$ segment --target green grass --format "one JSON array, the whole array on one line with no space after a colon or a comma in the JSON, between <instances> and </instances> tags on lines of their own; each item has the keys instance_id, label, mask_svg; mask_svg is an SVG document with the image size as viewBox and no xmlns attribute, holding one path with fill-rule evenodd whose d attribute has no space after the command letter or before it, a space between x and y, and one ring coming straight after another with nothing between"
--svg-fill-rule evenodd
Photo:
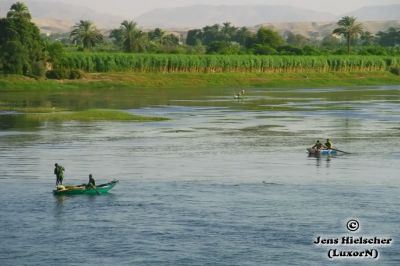
<instances>
[{"instance_id":1,"label":"green grass","mask_svg":"<svg viewBox=\"0 0 400 266\"><path fill-rule=\"evenodd\" d=\"M21 115L24 120L31 121L41 122L50 121L79 121L84 122L107 121L132 121L141 122L160 121L167 120L166 118L158 117L142 116L130 114L126 112L117 110L95 109L86 110L80 111L67 111L49 112L45 112L40 108L18 108L19 112L24 112ZM36 112L37 109L40 112Z\"/></svg>"},{"instance_id":2,"label":"green grass","mask_svg":"<svg viewBox=\"0 0 400 266\"><path fill-rule=\"evenodd\" d=\"M0 111L10 111L20 113L30 113L43 114L52 113L63 112L67 111L67 110L54 107L11 107L6 105L8 104L3 104L5 105L0 105Z\"/></svg>"},{"instance_id":3,"label":"green grass","mask_svg":"<svg viewBox=\"0 0 400 266\"><path fill-rule=\"evenodd\" d=\"M301 88L343 86L394 85L400 84L400 76L392 74L386 71L379 71L375 72L332 72L320 73L316 72L304 73L138 73L128 72L87 74L85 79L72 81L36 80L18 76L6 76L0 77L0 91L5 90L26 90L30 89L51 90L106 89L135 89L158 88L162 89L212 88L250 88L254 87L273 88Z\"/></svg>"}]
</instances>

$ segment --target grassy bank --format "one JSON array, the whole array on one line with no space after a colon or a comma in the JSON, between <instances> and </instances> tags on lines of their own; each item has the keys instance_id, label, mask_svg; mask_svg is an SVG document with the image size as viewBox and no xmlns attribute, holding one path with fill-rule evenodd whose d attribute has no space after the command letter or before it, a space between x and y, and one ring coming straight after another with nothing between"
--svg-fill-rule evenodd
<instances>
[{"instance_id":1,"label":"grassy bank","mask_svg":"<svg viewBox=\"0 0 400 266\"><path fill-rule=\"evenodd\" d=\"M375 72L332 72L320 73L316 72L302 73L214 73L210 74L204 73L143 73L131 72L109 73L90 73L86 74L84 79L71 81L67 80L58 81L56 80L36 80L20 76L4 76L0 77L0 90L41 89L45 90L50 89L78 89L82 88L87 89L115 89L122 88L126 89L163 88L229 88L263 87L268 88L291 87L295 88L304 87L354 86L385 85L400 84L400 76L391 73L387 71L377 71Z\"/></svg>"},{"instance_id":2,"label":"grassy bank","mask_svg":"<svg viewBox=\"0 0 400 266\"><path fill-rule=\"evenodd\" d=\"M157 117L140 116L127 113L122 111L116 110L90 109L91 110L77 111L48 112L34 113L27 113L23 115L24 119L31 121L36 121L40 122L47 121L80 121L84 122L103 121L134 121L138 122L161 121L166 120L165 118ZM29 111L32 112L32 110Z\"/></svg>"},{"instance_id":3,"label":"grassy bank","mask_svg":"<svg viewBox=\"0 0 400 266\"><path fill-rule=\"evenodd\" d=\"M84 122L107 121L121 121L119 122L128 121L141 122L162 121L167 120L166 118L158 117L134 115L123 111L118 110L102 109L94 109L74 111L58 109L54 108L38 107L25 107L27 108L20 107L16 108L8 106L1 106L0 111L11 111L18 115L18 119L22 122L32 123L33 122L58 121L77 121Z\"/></svg>"}]
</instances>

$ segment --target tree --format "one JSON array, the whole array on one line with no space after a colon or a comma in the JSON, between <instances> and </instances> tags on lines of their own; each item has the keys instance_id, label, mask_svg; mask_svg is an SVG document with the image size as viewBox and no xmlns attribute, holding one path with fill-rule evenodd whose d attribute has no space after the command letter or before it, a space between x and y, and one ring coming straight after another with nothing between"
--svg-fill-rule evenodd
<instances>
[{"instance_id":1,"label":"tree","mask_svg":"<svg viewBox=\"0 0 400 266\"><path fill-rule=\"evenodd\" d=\"M39 29L30 20L31 16L27 7L21 3L17 3L12 5L10 10L5 18L0 19L0 61L2 70L6 73L22 74L25 75L41 76L44 70L45 63L44 44L41 39Z\"/></svg>"},{"instance_id":2,"label":"tree","mask_svg":"<svg viewBox=\"0 0 400 266\"><path fill-rule=\"evenodd\" d=\"M255 54L264 55L272 55L277 54L277 51L273 48L268 45L256 44L253 49Z\"/></svg>"},{"instance_id":3,"label":"tree","mask_svg":"<svg viewBox=\"0 0 400 266\"><path fill-rule=\"evenodd\" d=\"M186 44L189 45L194 46L203 44L202 43L203 34L202 30L198 29L192 29L194 30L189 30L187 34L186 40Z\"/></svg>"},{"instance_id":4,"label":"tree","mask_svg":"<svg viewBox=\"0 0 400 266\"><path fill-rule=\"evenodd\" d=\"M356 39L363 31L363 27L362 24L357 22L355 17L345 16L339 20L337 24L338 24L339 28L334 29L333 34L337 35L341 35L345 37L347 44L347 51L350 55L350 51L351 41Z\"/></svg>"},{"instance_id":5,"label":"tree","mask_svg":"<svg viewBox=\"0 0 400 266\"><path fill-rule=\"evenodd\" d=\"M340 44L340 40L336 36L329 34L322 39L321 44L323 47L327 48L331 48L331 49L339 45Z\"/></svg>"},{"instance_id":6,"label":"tree","mask_svg":"<svg viewBox=\"0 0 400 266\"><path fill-rule=\"evenodd\" d=\"M230 22L226 22L221 25L217 24L210 26L206 26L201 29L197 29L189 30L187 34L186 40L186 44L192 46L197 46L199 47L203 45L208 47L208 53L214 53L217 51L223 51L223 53L230 53L235 54L242 50L242 46L249 48L253 47L255 36L256 35L245 27L239 28L232 26Z\"/></svg>"},{"instance_id":7,"label":"tree","mask_svg":"<svg viewBox=\"0 0 400 266\"><path fill-rule=\"evenodd\" d=\"M137 26L137 24L133 21L128 21L126 20L121 23L120 29L121 31L121 37L123 50L126 52L133 52L134 50L135 44L136 32L138 31Z\"/></svg>"},{"instance_id":8,"label":"tree","mask_svg":"<svg viewBox=\"0 0 400 266\"><path fill-rule=\"evenodd\" d=\"M236 34L236 33L238 29L236 27L232 26L230 22L227 22L223 23L222 27L220 31L221 31L221 35L224 41L231 41Z\"/></svg>"},{"instance_id":9,"label":"tree","mask_svg":"<svg viewBox=\"0 0 400 266\"><path fill-rule=\"evenodd\" d=\"M70 36L75 44L80 44L82 45L84 49L91 49L101 42L103 41L103 36L97 29L91 21L85 20L80 20L80 22L74 25L74 29L73 30L70 34Z\"/></svg>"},{"instance_id":10,"label":"tree","mask_svg":"<svg viewBox=\"0 0 400 266\"><path fill-rule=\"evenodd\" d=\"M23 18L29 20L31 20L31 15L28 8L24 3L20 2L17 2L11 6L10 10L7 14L7 18Z\"/></svg>"},{"instance_id":11,"label":"tree","mask_svg":"<svg viewBox=\"0 0 400 266\"><path fill-rule=\"evenodd\" d=\"M109 37L114 39L114 43L121 47L123 51L128 52L143 52L147 50L148 44L148 38L147 40L148 35L139 29L134 21L130 21L125 20L121 24L119 29L112 30Z\"/></svg>"},{"instance_id":12,"label":"tree","mask_svg":"<svg viewBox=\"0 0 400 266\"><path fill-rule=\"evenodd\" d=\"M202 43L208 46L209 45L213 42L218 41L223 41L223 35L219 28L221 28L219 24L213 24L215 25L203 27L202 33Z\"/></svg>"},{"instance_id":13,"label":"tree","mask_svg":"<svg viewBox=\"0 0 400 266\"><path fill-rule=\"evenodd\" d=\"M303 55L303 50L299 48L293 46L287 45L283 46L281 46L277 48L277 51L282 55Z\"/></svg>"},{"instance_id":14,"label":"tree","mask_svg":"<svg viewBox=\"0 0 400 266\"><path fill-rule=\"evenodd\" d=\"M238 43L243 46L245 46L247 42L247 40L253 36L254 34L246 27L242 27L236 31L234 36L233 37L233 41L237 42Z\"/></svg>"},{"instance_id":15,"label":"tree","mask_svg":"<svg viewBox=\"0 0 400 266\"><path fill-rule=\"evenodd\" d=\"M214 53L221 54L238 54L240 51L240 46L238 43L222 41L215 41L210 44L207 50L207 53L214 54Z\"/></svg>"},{"instance_id":16,"label":"tree","mask_svg":"<svg viewBox=\"0 0 400 266\"><path fill-rule=\"evenodd\" d=\"M276 32L271 30L264 27L262 27L257 31L256 38L256 44L258 44L264 46L269 46L273 48L276 48L284 44L284 41L282 37Z\"/></svg>"},{"instance_id":17,"label":"tree","mask_svg":"<svg viewBox=\"0 0 400 266\"><path fill-rule=\"evenodd\" d=\"M164 36L163 37L161 43L162 45L169 46L178 46L180 42L180 38L176 35L171 33L172 34L168 34Z\"/></svg>"},{"instance_id":18,"label":"tree","mask_svg":"<svg viewBox=\"0 0 400 266\"><path fill-rule=\"evenodd\" d=\"M123 46L123 39L122 32L120 28L116 29L111 30L109 37L110 38L111 38L113 42L118 48L122 48Z\"/></svg>"},{"instance_id":19,"label":"tree","mask_svg":"<svg viewBox=\"0 0 400 266\"><path fill-rule=\"evenodd\" d=\"M2 46L3 68L6 73L19 74L23 74L25 75L30 74L30 65L27 48L22 45L19 41L8 41Z\"/></svg>"},{"instance_id":20,"label":"tree","mask_svg":"<svg viewBox=\"0 0 400 266\"><path fill-rule=\"evenodd\" d=\"M310 40L306 37L300 34L294 34L294 33L289 31L289 32L285 33L287 34L286 40L288 44L294 46L298 47L302 47L308 44L309 44Z\"/></svg>"},{"instance_id":21,"label":"tree","mask_svg":"<svg viewBox=\"0 0 400 266\"><path fill-rule=\"evenodd\" d=\"M374 45L375 39L374 35L370 32L369 31L365 31L364 33L363 31L360 37L360 38L362 45L367 46L371 46L373 43Z\"/></svg>"},{"instance_id":22,"label":"tree","mask_svg":"<svg viewBox=\"0 0 400 266\"><path fill-rule=\"evenodd\" d=\"M146 33L140 30L139 30L134 33L134 39L135 41L133 43L132 50L138 52L145 52L147 49L147 45L148 41L147 39L148 37Z\"/></svg>"},{"instance_id":23,"label":"tree","mask_svg":"<svg viewBox=\"0 0 400 266\"><path fill-rule=\"evenodd\" d=\"M54 66L52 67L57 66L65 55L64 47L62 43L58 41L57 42L49 43L48 43L46 48L48 56L48 62L52 64Z\"/></svg>"},{"instance_id":24,"label":"tree","mask_svg":"<svg viewBox=\"0 0 400 266\"><path fill-rule=\"evenodd\" d=\"M393 27L391 27L385 32L383 32L381 31L377 33L378 41L379 44L383 46L393 46L400 45L400 31Z\"/></svg>"},{"instance_id":25,"label":"tree","mask_svg":"<svg viewBox=\"0 0 400 266\"><path fill-rule=\"evenodd\" d=\"M156 43L161 44L163 40L165 33L162 29L158 28L156 28L152 31L148 32L149 39L156 42Z\"/></svg>"}]
</instances>

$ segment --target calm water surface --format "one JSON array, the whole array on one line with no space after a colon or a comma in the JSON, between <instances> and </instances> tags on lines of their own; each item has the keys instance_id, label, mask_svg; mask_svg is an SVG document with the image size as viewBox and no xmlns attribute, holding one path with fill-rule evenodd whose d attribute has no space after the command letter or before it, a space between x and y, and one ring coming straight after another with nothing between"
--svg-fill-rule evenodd
<instances>
[{"instance_id":1,"label":"calm water surface","mask_svg":"<svg viewBox=\"0 0 400 266\"><path fill-rule=\"evenodd\" d=\"M272 90L252 89L243 101L233 101L230 90L163 93L131 91L90 92L81 97L68 93L61 99L58 92L39 95L4 93L0 101L20 105L119 108L137 114L165 116L172 120L147 123L106 122L94 123L64 122L30 123L19 120L17 115L2 112L0 121L0 265L326 265L331 262L326 255L329 248L312 245L316 236L339 236L343 235L392 237L395 242L389 247L378 247L381 256L378 261L370 259L337 260L333 264L348 265L400 265L399 161L400 157L400 87L348 88ZM108 195L92 196L54 197L51 192L54 186L53 166L56 161L66 167L65 182L71 184L85 183L90 172L99 183L119 178L120 182ZM322 140L331 137L338 148L353 153L327 157L309 157L305 151L317 138ZM359 232L349 234L345 223L352 218L358 219L361 225Z\"/></svg>"}]
</instances>

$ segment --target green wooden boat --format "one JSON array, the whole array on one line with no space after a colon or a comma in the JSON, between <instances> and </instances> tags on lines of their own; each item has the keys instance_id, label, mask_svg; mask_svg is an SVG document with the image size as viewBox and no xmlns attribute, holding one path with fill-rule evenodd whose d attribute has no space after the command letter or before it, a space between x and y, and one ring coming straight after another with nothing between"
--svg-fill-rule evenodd
<instances>
[{"instance_id":1,"label":"green wooden boat","mask_svg":"<svg viewBox=\"0 0 400 266\"><path fill-rule=\"evenodd\" d=\"M80 195L84 194L89 195L97 195L106 193L110 190L119 182L118 180L114 180L114 181L94 187L89 187L84 184L83 185L71 186L58 186L56 190L53 190L54 195Z\"/></svg>"}]
</instances>

